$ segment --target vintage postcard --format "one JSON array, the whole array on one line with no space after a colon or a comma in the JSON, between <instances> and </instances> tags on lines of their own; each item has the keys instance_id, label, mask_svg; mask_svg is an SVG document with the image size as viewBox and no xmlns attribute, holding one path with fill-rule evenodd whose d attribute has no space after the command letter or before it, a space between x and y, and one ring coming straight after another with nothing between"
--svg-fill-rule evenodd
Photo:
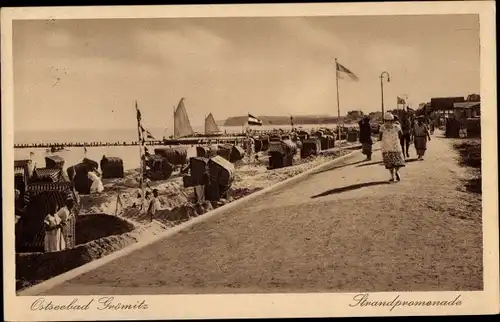
<instances>
[{"instance_id":1,"label":"vintage postcard","mask_svg":"<svg viewBox=\"0 0 500 322\"><path fill-rule=\"evenodd\" d=\"M292 4L42 8L1 8L3 225L5 319L11 321L281 317L321 317L498 314L499 308L498 206L495 2L490 1L410 3Z\"/></svg>"}]
</instances>

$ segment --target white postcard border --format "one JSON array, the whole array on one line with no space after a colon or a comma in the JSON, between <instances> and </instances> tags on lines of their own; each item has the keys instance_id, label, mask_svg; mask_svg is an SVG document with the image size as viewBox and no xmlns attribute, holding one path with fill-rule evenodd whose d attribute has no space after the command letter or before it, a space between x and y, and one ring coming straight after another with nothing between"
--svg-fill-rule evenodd
<instances>
[{"instance_id":1,"label":"white postcard border","mask_svg":"<svg viewBox=\"0 0 500 322\"><path fill-rule=\"evenodd\" d=\"M482 139L485 145L482 150L483 173L488 173L483 178L483 238L484 290L473 292L405 292L368 293L370 301L391 301L397 298L402 301L451 301L459 297L460 305L440 307L399 307L393 308L385 306L350 306L357 302L352 299L359 293L268 294L198 295L114 296L117 302L133 304L144 300L149 308L130 311L99 310L97 305L93 305L87 311L34 311L29 308L38 297L21 297L15 295L14 238L13 189L2 189L3 196L4 297L5 320L27 321L46 320L166 319L185 318L271 317L305 317L423 315L457 315L499 313L498 200L496 97L495 3L491 1L458 1L454 2L438 2L311 4L223 5L197 6L158 6L42 8L2 8L2 143L3 187L13 186L13 149L13 108L12 19L88 19L111 18L210 17L291 16L368 15L471 14L480 14L481 62L481 92L483 115L488 116L482 118ZM45 296L57 304L69 304L74 298L83 303L93 300L94 304L105 296Z\"/></svg>"}]
</instances>

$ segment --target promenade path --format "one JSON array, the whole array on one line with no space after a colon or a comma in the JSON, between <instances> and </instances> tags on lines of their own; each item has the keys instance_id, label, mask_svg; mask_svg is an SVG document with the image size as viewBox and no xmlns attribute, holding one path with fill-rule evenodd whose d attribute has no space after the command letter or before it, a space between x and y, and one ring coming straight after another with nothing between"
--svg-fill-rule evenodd
<instances>
[{"instance_id":1,"label":"promenade path","mask_svg":"<svg viewBox=\"0 0 500 322\"><path fill-rule=\"evenodd\" d=\"M459 190L465 170L458 165L458 155L453 148L450 141L436 136L430 142L425 161L416 161L412 157L401 172L402 182L388 183L389 173L381 164L381 152L376 150L372 161L363 161L364 157L360 152L355 152L341 163L310 175L298 182L246 203L170 237L157 242L57 286L43 293L49 295L215 293L235 293L399 291L433 291L478 290L482 289L482 239L480 195Z\"/></svg>"}]
</instances>

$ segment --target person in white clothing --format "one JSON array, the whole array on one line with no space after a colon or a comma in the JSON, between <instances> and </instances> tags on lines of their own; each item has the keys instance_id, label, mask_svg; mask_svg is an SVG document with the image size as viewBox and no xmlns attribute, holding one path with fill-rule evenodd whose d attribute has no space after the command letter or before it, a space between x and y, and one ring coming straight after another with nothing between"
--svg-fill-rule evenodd
<instances>
[{"instance_id":1,"label":"person in white clothing","mask_svg":"<svg viewBox=\"0 0 500 322\"><path fill-rule=\"evenodd\" d=\"M390 181L395 181L394 175L397 181L401 180L399 169L405 166L405 162L400 142L400 138L402 135L402 130L400 125L396 123L394 115L390 113L385 113L384 118L384 124L381 126L380 131L381 146L383 162L385 166L389 171L391 175Z\"/></svg>"},{"instance_id":2,"label":"person in white clothing","mask_svg":"<svg viewBox=\"0 0 500 322\"><path fill-rule=\"evenodd\" d=\"M93 169L93 170L89 171L88 176L88 177L92 182L91 188L90 189L90 193L92 194L97 193L101 193L104 189L102 181Z\"/></svg>"},{"instance_id":3,"label":"person in white clothing","mask_svg":"<svg viewBox=\"0 0 500 322\"><path fill-rule=\"evenodd\" d=\"M69 219L71 215L69 208L71 207L71 201L67 200L65 206L61 207L56 206L54 214L47 215L44 221L45 227L45 233L44 246L45 252L52 252L61 251L66 249L66 242L62 230L62 228L66 223Z\"/></svg>"}]
</instances>

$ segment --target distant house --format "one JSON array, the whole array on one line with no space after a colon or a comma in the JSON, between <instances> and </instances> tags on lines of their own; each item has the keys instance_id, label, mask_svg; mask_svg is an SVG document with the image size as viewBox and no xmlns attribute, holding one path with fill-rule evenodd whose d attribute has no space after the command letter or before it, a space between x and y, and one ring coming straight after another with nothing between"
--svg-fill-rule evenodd
<instances>
[{"instance_id":1,"label":"distant house","mask_svg":"<svg viewBox=\"0 0 500 322\"><path fill-rule=\"evenodd\" d=\"M464 97L445 97L441 98L431 98L430 106L432 111L437 113L441 115L441 117L446 118L447 118L455 114L455 108L454 104L457 103L462 103L466 101Z\"/></svg>"},{"instance_id":2,"label":"distant house","mask_svg":"<svg viewBox=\"0 0 500 322\"><path fill-rule=\"evenodd\" d=\"M459 102L454 104L455 113L455 117L460 118L464 117L469 118L475 118L480 117L481 113L480 112L480 105L481 105L480 101L468 101L466 102Z\"/></svg>"}]
</instances>

